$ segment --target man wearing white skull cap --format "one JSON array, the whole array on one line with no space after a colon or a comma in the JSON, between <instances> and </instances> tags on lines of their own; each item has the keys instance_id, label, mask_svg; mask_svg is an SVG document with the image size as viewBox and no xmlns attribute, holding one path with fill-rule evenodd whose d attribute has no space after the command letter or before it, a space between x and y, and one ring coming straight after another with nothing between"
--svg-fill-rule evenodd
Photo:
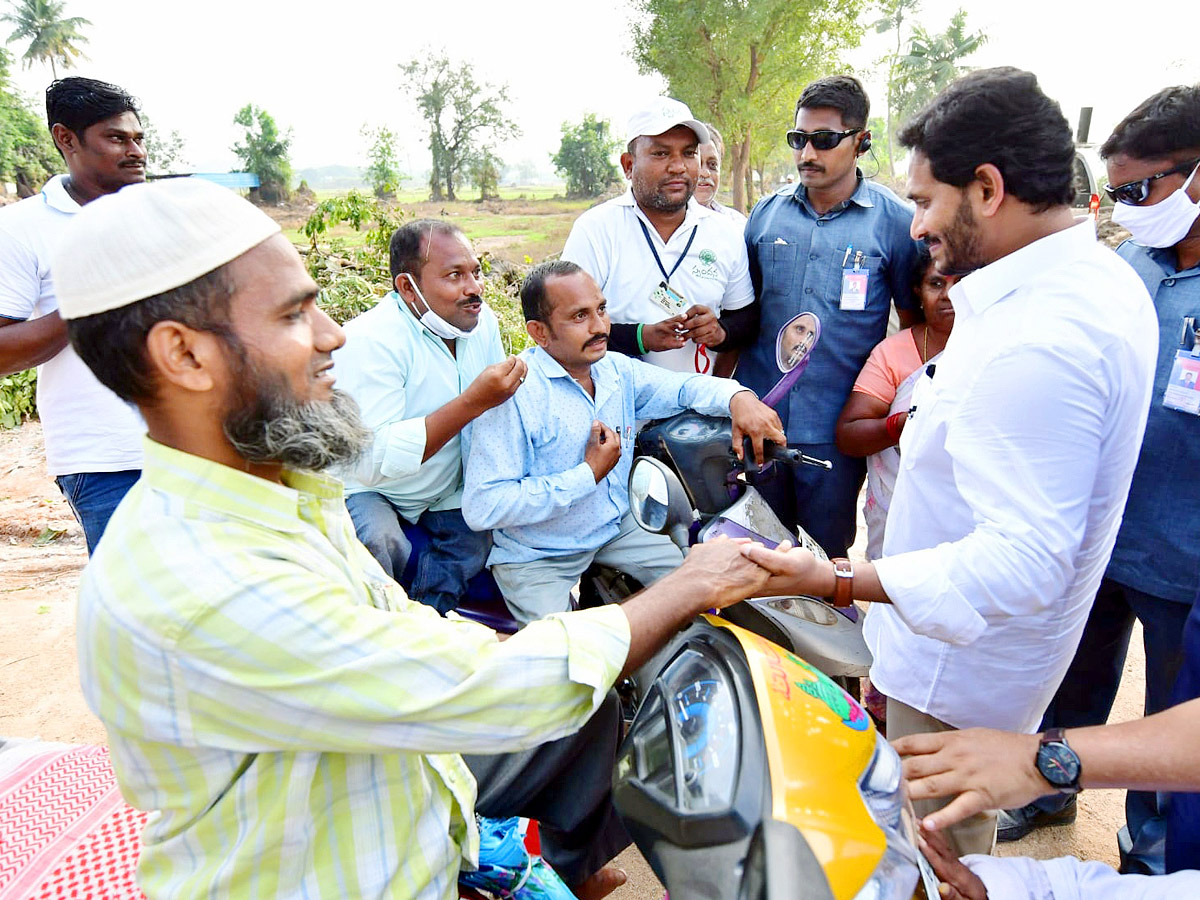
<instances>
[{"instance_id":1,"label":"man wearing white skull cap","mask_svg":"<svg viewBox=\"0 0 1200 900\"><path fill-rule=\"evenodd\" d=\"M741 558L731 541L697 548L682 568L625 604L549 617L502 642L490 630L411 601L356 539L339 483L319 470L355 459L369 439L352 400L334 389L332 354L343 342L342 330L316 306L317 287L274 221L232 193L203 181L181 180L131 187L88 206L71 225L54 260L62 313L73 345L101 382L141 409L148 428L143 476L118 508L81 584L78 620L80 671L86 699L107 728L113 764L126 800L154 813L143 835L138 881L147 896L456 898L457 873L478 859L476 811L489 816L527 815L540 820L543 853L581 900L602 898L625 879L605 863L629 842L608 799L620 714L610 686L698 611L746 597L765 584L765 572Z\"/></svg>"}]
</instances>

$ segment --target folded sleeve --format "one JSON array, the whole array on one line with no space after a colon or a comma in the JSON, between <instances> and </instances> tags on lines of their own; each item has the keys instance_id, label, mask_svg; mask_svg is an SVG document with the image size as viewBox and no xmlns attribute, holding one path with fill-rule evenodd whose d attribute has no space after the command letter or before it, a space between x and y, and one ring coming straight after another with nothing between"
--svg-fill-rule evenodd
<instances>
[{"instance_id":1,"label":"folded sleeve","mask_svg":"<svg viewBox=\"0 0 1200 900\"><path fill-rule=\"evenodd\" d=\"M28 246L0 229L0 316L25 321L33 315L41 293L41 278L36 257Z\"/></svg>"},{"instance_id":2,"label":"folded sleeve","mask_svg":"<svg viewBox=\"0 0 1200 900\"><path fill-rule=\"evenodd\" d=\"M1063 594L1075 575L1075 557L1082 542L1099 459L1107 387L1098 371L1045 345L1012 349L983 364L947 429L945 447L951 459L955 486L975 517L974 530L958 541L878 560L875 565L881 582L899 615L914 632L957 644L970 644L985 630L988 617L1013 617L1041 612Z\"/></svg>"}]
</instances>

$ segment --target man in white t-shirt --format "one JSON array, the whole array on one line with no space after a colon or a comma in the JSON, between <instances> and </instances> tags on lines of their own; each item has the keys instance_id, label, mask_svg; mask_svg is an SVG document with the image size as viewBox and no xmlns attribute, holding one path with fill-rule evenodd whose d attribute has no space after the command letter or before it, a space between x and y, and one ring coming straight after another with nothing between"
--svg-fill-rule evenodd
<instances>
[{"instance_id":1,"label":"man in white t-shirt","mask_svg":"<svg viewBox=\"0 0 1200 900\"><path fill-rule=\"evenodd\" d=\"M717 352L742 346L756 337L757 317L742 231L728 218L697 203L693 198L699 173L699 145L708 141L708 132L684 104L670 98L657 98L630 118L622 167L631 184L630 191L584 213L575 222L560 256L592 274L607 301L612 325L609 348L679 372L713 374Z\"/></svg>"},{"instance_id":2,"label":"man in white t-shirt","mask_svg":"<svg viewBox=\"0 0 1200 900\"><path fill-rule=\"evenodd\" d=\"M113 510L141 473L144 424L136 411L99 383L67 343L67 329L60 316L48 262L49 253L63 227L85 203L145 179L144 134L134 99L119 87L91 79L74 77L53 82L46 91L47 119L53 139L70 172L50 179L38 195L0 210L0 376L38 366L38 410L43 425L47 466L83 526L89 553L93 551Z\"/></svg>"}]
</instances>

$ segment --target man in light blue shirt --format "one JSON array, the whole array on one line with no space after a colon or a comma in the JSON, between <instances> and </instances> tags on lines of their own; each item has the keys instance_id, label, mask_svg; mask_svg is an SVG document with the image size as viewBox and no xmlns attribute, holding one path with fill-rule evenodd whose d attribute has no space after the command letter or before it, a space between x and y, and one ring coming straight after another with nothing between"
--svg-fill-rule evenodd
<instances>
[{"instance_id":1,"label":"man in light blue shirt","mask_svg":"<svg viewBox=\"0 0 1200 900\"><path fill-rule=\"evenodd\" d=\"M607 350L609 323L605 300L593 278L573 262L557 261L536 266L522 286L522 303L528 332L538 345L520 355L528 365L528 380L519 394L481 415L471 426L462 513L472 529L496 529L489 564L514 616L525 622L569 609L569 590L592 561L612 566L648 584L680 565L681 553L667 538L640 530L629 515L627 482L633 456L633 437L638 420L670 416L689 408L709 415L732 415L735 451L750 436L759 457L763 439L786 443L777 414L734 380L672 372Z\"/></svg>"},{"instance_id":2,"label":"man in light blue shirt","mask_svg":"<svg viewBox=\"0 0 1200 900\"><path fill-rule=\"evenodd\" d=\"M479 414L511 397L525 377L526 363L511 357L505 360L495 316L481 301L480 264L466 238L455 226L439 221L417 220L398 228L390 242L390 266L394 289L373 308L345 325L346 345L335 354L340 384L359 404L365 424L375 433L372 447L345 475L347 504L359 538L392 578L405 584L412 597L445 612L456 607L470 578L482 570L490 548L490 535L469 530L462 518L462 428ZM418 524L431 538L409 579L403 578L413 547L402 529L401 519Z\"/></svg>"}]
</instances>

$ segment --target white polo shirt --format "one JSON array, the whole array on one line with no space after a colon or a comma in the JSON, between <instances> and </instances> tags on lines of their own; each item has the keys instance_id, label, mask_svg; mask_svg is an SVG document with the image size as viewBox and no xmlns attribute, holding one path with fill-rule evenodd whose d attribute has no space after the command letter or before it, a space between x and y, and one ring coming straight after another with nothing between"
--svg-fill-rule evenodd
<instances>
[{"instance_id":1,"label":"white polo shirt","mask_svg":"<svg viewBox=\"0 0 1200 900\"><path fill-rule=\"evenodd\" d=\"M691 304L707 306L716 313L742 308L755 301L743 232L732 220L689 199L684 221L665 243L636 203L631 190L588 211L576 220L560 256L577 264L595 278L608 303L609 316L614 323L656 323L674 315L652 298L655 290L664 279L664 271L671 275L668 284ZM645 354L645 360L675 371L710 373L716 353L699 354L697 346L690 340L680 349Z\"/></svg>"},{"instance_id":2,"label":"white polo shirt","mask_svg":"<svg viewBox=\"0 0 1200 900\"><path fill-rule=\"evenodd\" d=\"M47 468L51 476L141 469L142 463L142 437L146 429L139 413L102 385L69 345L38 368L37 405L43 427ZM0 209L0 316L23 321L51 313L59 308L48 266L50 249L70 217L81 209L64 188L65 175L51 178L38 195Z\"/></svg>"}]
</instances>

